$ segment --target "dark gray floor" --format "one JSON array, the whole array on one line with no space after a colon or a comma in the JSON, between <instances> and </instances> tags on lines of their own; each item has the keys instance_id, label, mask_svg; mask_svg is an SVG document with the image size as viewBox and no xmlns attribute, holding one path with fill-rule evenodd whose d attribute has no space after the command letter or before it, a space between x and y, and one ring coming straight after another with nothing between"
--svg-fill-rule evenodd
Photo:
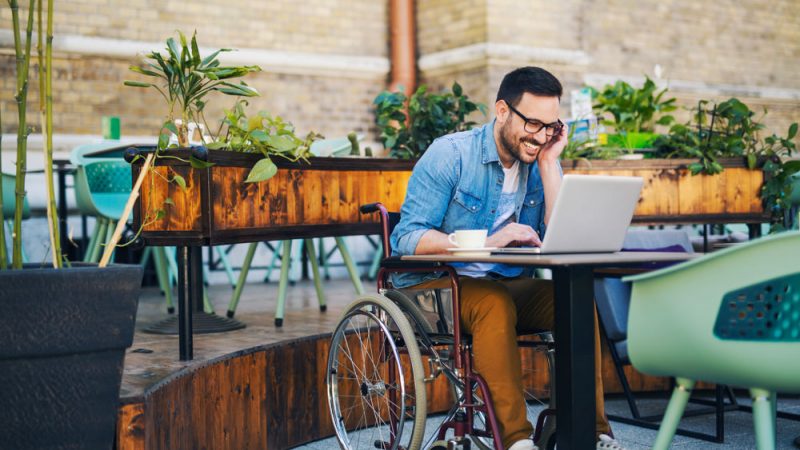
<instances>
[{"instance_id":1,"label":"dark gray floor","mask_svg":"<svg viewBox=\"0 0 800 450\"><path fill-rule=\"evenodd\" d=\"M695 449L755 449L752 415L746 412L730 411L725 414L725 443L719 444L676 435L671 448L684 450ZM656 431L634 426L612 422L612 427L618 440L630 450L644 450L650 448L656 436ZM777 449L794 449L792 442L800 433L800 422L781 419L777 419ZM684 418L680 427L709 434L714 434L715 419L713 415ZM607 410L609 414L630 415L627 404L621 397L607 398ZM800 414L800 397L779 397L778 406L780 410ZM334 438L311 443L297 448L305 450L335 450L340 448ZM667 401L650 397L639 402L643 414L662 410ZM532 407L532 413L538 413L539 407ZM741 398L740 403L748 403L747 398ZM689 408L697 407L690 404Z\"/></svg>"}]
</instances>

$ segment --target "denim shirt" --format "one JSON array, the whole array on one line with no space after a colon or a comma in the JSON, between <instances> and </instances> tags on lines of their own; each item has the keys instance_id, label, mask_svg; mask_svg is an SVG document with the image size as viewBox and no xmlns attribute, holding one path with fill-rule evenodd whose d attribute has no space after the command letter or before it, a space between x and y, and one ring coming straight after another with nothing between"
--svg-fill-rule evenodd
<instances>
[{"instance_id":1,"label":"denim shirt","mask_svg":"<svg viewBox=\"0 0 800 450\"><path fill-rule=\"evenodd\" d=\"M494 221L502 191L504 176L493 133L494 125L494 120L478 128L444 136L435 140L414 167L401 211L401 219L391 236L392 255L414 255L418 242L424 233L432 229L448 234L460 229L491 229ZM544 219L544 192L537 162L530 165L521 163L518 189L515 201L515 216L518 223L530 225L542 238L546 230ZM392 280L395 287L402 288L440 277L441 273L431 274L403 273L393 275ZM522 272L518 267L498 265L491 271L500 277L517 276Z\"/></svg>"}]
</instances>

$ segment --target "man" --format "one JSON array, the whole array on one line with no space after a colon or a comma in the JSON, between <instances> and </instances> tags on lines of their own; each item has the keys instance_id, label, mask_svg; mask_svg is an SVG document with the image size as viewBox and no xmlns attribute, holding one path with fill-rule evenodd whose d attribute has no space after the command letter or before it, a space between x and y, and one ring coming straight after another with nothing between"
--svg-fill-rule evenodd
<instances>
[{"instance_id":1,"label":"man","mask_svg":"<svg viewBox=\"0 0 800 450\"><path fill-rule=\"evenodd\" d=\"M523 67L508 73L500 85L495 106L496 119L479 128L442 137L433 142L416 165L410 180L399 223L390 238L395 254L438 254L452 246L447 234L460 229L489 229L486 247L501 247L521 245L540 246L561 182L562 174L559 158L567 142L567 127L558 119L562 85L552 74L538 67ZM533 450L535 446L530 438L533 428L526 418L521 369L516 340L517 331L553 328L554 315L552 282L523 277L523 268L498 264L454 264L460 276L461 294L461 324L472 335L475 367L487 382L492 396L504 446L513 450ZM610 436L610 428L605 416L599 362L595 370L598 449L622 449ZM449 282L434 274L407 273L394 275L393 284L399 288L431 289L449 287ZM595 318L595 353L599 355L599 335Z\"/></svg>"}]
</instances>

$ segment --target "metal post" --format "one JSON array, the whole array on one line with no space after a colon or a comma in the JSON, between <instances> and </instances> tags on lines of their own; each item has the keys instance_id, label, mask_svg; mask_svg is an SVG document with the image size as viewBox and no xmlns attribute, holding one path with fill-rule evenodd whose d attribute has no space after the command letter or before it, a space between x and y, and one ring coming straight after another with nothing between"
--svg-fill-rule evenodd
<instances>
[{"instance_id":1,"label":"metal post","mask_svg":"<svg viewBox=\"0 0 800 450\"><path fill-rule=\"evenodd\" d=\"M558 424L557 445L560 450L586 449L595 447L595 379L594 330L593 274L591 268L583 267L553 267L555 306L556 376L556 393L558 400L556 424Z\"/></svg>"},{"instance_id":2,"label":"metal post","mask_svg":"<svg viewBox=\"0 0 800 450\"><path fill-rule=\"evenodd\" d=\"M179 359L183 361L193 359L192 319L191 286L191 272L190 247L185 246L177 247L178 271L178 323L179 345Z\"/></svg>"}]
</instances>

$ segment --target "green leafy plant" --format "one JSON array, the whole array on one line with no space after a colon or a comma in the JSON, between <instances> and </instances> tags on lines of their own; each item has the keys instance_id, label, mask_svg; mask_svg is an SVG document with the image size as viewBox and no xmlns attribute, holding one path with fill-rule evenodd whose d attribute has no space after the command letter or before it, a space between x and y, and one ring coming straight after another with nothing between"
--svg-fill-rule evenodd
<instances>
[{"instance_id":1,"label":"green leafy plant","mask_svg":"<svg viewBox=\"0 0 800 450\"><path fill-rule=\"evenodd\" d=\"M765 181L762 187L761 196L766 210L770 213L772 231L778 231L783 230L786 224L791 222L788 217L791 206L790 199L792 188L791 177L800 171L800 161L786 159L797 151L796 145L793 140L797 136L798 124L794 123L790 125L786 138L774 134L765 138L758 151L765 161L762 167L765 175Z\"/></svg>"},{"instance_id":2,"label":"green leafy plant","mask_svg":"<svg viewBox=\"0 0 800 450\"><path fill-rule=\"evenodd\" d=\"M697 162L689 164L688 168L692 174L716 174L723 170L718 158L744 157L750 169L760 168L764 173L765 181L760 194L765 208L770 214L773 230L781 229L790 205L788 199L791 193L789 178L800 170L800 162L786 160L797 151L794 140L798 132L798 123L791 124L785 137L773 134L761 140L760 135L765 126L755 118L755 112L738 99L732 98L710 108L707 100L701 100L693 113L694 126L690 123L673 125L669 134L658 138L655 143L656 156L666 158L698 158Z\"/></svg>"},{"instance_id":3,"label":"green leafy plant","mask_svg":"<svg viewBox=\"0 0 800 450\"><path fill-rule=\"evenodd\" d=\"M376 106L376 122L380 131L380 136L385 148L389 150L392 157L406 159L419 158L435 139L449 133L468 130L477 124L466 117L478 109L486 116L487 112L485 105L471 101L458 83L454 83L450 92L445 92L438 94L428 92L427 86L423 85L409 98L402 92L381 92L373 102Z\"/></svg>"},{"instance_id":4,"label":"green leafy plant","mask_svg":"<svg viewBox=\"0 0 800 450\"><path fill-rule=\"evenodd\" d=\"M633 147L633 134L644 133L654 133L656 125L669 125L674 121L674 117L666 113L676 110L675 98L663 99L668 90L667 88L658 91L656 85L648 76L642 88L637 89L626 82L619 80L613 85L608 85L601 91L590 88L595 103L593 108L598 117L602 118L601 123L607 126L611 126L623 137L622 142L627 149Z\"/></svg>"},{"instance_id":5,"label":"green leafy plant","mask_svg":"<svg viewBox=\"0 0 800 450\"><path fill-rule=\"evenodd\" d=\"M258 92L243 82L234 83L229 80L262 70L257 66L221 66L217 58L220 53L231 51L231 49L219 49L205 57L201 57L195 33L189 42L184 34L178 30L179 41L171 37L166 40L166 56L153 50L147 57L150 61L140 66L130 66L130 70L147 77L156 78L157 82L147 82L126 80L124 84L131 87L154 88L159 92L168 104L168 118L164 126L170 129L175 122L176 107L179 111L181 121L175 127L179 147L189 146L188 127L189 122L206 123L203 113L206 103L206 97L211 91L234 96L249 97L259 96Z\"/></svg>"},{"instance_id":6,"label":"green leafy plant","mask_svg":"<svg viewBox=\"0 0 800 450\"><path fill-rule=\"evenodd\" d=\"M255 164L245 182L258 182L267 180L277 173L277 167L272 160L272 155L292 161L304 160L313 155L310 151L311 144L322 136L314 132L310 132L302 139L296 136L293 125L278 116L273 117L263 110L252 117L247 117L244 108L248 103L240 99L231 110L226 110L220 129L224 128L225 132L217 142L210 143L207 148L212 149L227 150L248 153L261 153L264 157Z\"/></svg>"},{"instance_id":7,"label":"green leafy plant","mask_svg":"<svg viewBox=\"0 0 800 450\"><path fill-rule=\"evenodd\" d=\"M734 97L708 109L709 101L701 100L693 111L692 121L685 124L676 124L671 127L669 134L660 137L655 141L656 156L666 158L699 158L698 162L690 164L688 168L694 174L702 173L713 174L721 172L723 168L717 161L718 158L733 157L743 157L747 159L749 168L755 168L759 157L766 152L759 138L759 132L765 127L754 118L755 114L747 105Z\"/></svg>"}]
</instances>

